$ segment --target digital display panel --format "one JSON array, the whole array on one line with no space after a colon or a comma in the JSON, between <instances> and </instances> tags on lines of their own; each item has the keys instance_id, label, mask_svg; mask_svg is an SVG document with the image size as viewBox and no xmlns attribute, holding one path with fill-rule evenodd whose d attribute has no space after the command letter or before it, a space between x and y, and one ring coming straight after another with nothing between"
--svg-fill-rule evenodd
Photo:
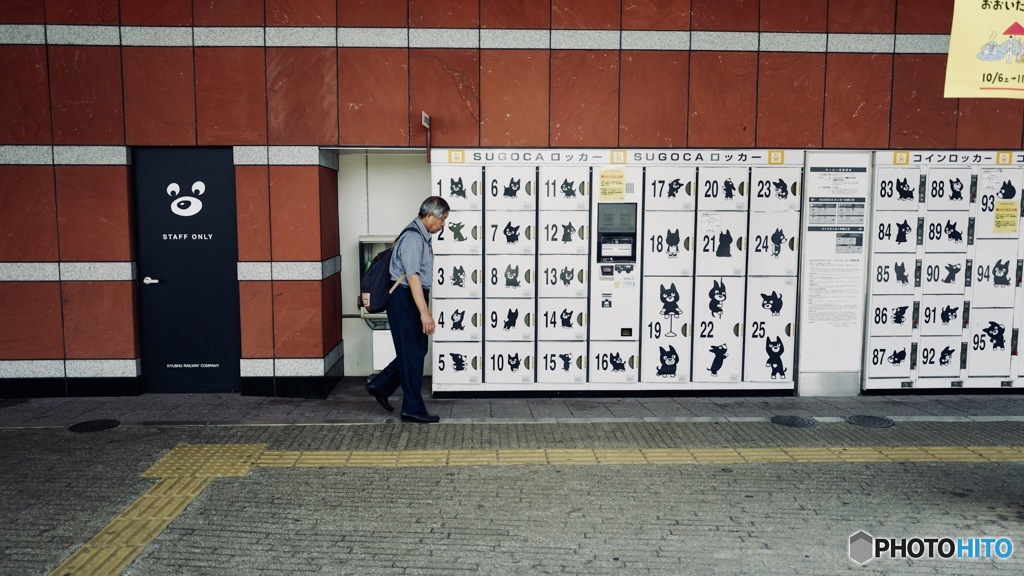
<instances>
[{"instance_id":1,"label":"digital display panel","mask_svg":"<svg viewBox=\"0 0 1024 576\"><path fill-rule=\"evenodd\" d=\"M636 235L637 210L637 203L600 203L598 206L598 232L601 233Z\"/></svg>"}]
</instances>

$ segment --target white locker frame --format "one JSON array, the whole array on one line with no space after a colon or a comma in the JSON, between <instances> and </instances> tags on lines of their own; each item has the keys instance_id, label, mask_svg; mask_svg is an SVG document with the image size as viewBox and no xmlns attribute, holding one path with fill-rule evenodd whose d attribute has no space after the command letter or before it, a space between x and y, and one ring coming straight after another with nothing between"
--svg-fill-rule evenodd
<instances>
[{"instance_id":1,"label":"white locker frame","mask_svg":"<svg viewBox=\"0 0 1024 576\"><path fill-rule=\"evenodd\" d=\"M1024 153L1017 151L884 151L874 151L869 226L870 263L864 335L865 346L862 390L975 388L982 389L1013 387L1024 385L1024 366L1017 354L1017 337L1024 315L1020 278L1024 247L1022 240L1021 196L1024 192ZM911 335L895 336L895 331L874 329L874 310L900 298L914 302ZM988 373L983 367L974 364L998 337L1005 339L1007 374ZM905 216L918 243L899 247L888 239L880 245L878 225L893 224ZM990 249L998 246L1000 261L1009 260L1009 285L1006 292L989 286L993 255ZM911 282L907 285L888 282L890 269L898 261L914 262L915 270L905 270ZM993 337L982 333L978 322L991 318L1005 318L1005 334ZM899 348L907 342L906 366L883 366L894 347ZM1013 199L1001 198L1002 184L1008 179L1016 187ZM943 324L945 310L957 310L956 319ZM962 236L963 243L948 239L951 229ZM959 360L958 370L952 369L954 358ZM886 359L876 357L884 347ZM1005 232L997 230L997 218ZM943 356L948 356L949 364L942 364ZM906 196L912 188L913 202ZM974 346L980 351L971 357ZM945 281L955 275L956 282Z\"/></svg>"},{"instance_id":2,"label":"white locker frame","mask_svg":"<svg viewBox=\"0 0 1024 576\"><path fill-rule=\"evenodd\" d=\"M798 345L786 350L788 380L784 383L713 382L705 374L693 383L694 312L699 271L696 266L698 214L735 214L745 222L742 230L733 237L742 244L732 248L742 256L742 275L732 278L745 288L750 224L753 213L794 210L800 220L805 150L620 150L566 149L520 150L486 149L433 149L432 183L452 204L453 210L476 210L480 216L482 248L466 249L480 279L480 308L485 317L489 298L516 298L510 294L495 294L490 288L490 269L495 259L532 258L530 282L535 291L524 299L540 314L540 301L547 298L540 267L570 254L586 258L586 267L576 271L588 288L586 295L578 291L556 294L584 300L588 311L595 281L590 275L592 241L587 242L588 252L574 248L556 256L557 247L548 248L537 238L553 212L587 214L587 228L576 226L584 241L593 236L589 227L599 189L598 169L621 166L643 188L638 196L638 253L640 293L637 316L642 314L645 277L684 277L690 284L683 292L692 299L683 306L684 316L675 320L677 330L685 326L690 341L677 370L686 374L685 382L644 382L640 365L644 346L658 345L645 339L641 325L634 339L617 342L590 340L589 314L585 341L541 340L539 330L534 331L532 363L539 370L544 350L566 343L581 350L583 369L593 380L562 382L508 383L488 382L486 376L490 348L506 342L488 331L490 318L486 318L480 341L438 343L444 355L464 347L474 355L485 378L480 383L447 382L435 375L435 392L536 390L543 391L580 390L600 391L645 390L725 390L752 389L794 389ZM690 263L678 270L647 269L642 253L648 232L647 211L674 212L684 215L681 236L688 241L679 255ZM489 249L490 225L511 212L523 212L523 222L533 223L529 239L521 229L520 242L532 243L533 250L522 244ZM622 348L627 371L593 378L593 355L607 354L615 347ZM753 305L736 293L736 349L729 352L743 373L746 309ZM449 184L461 177L467 198L452 195ZM517 199L511 199L503 193L510 180L520 180ZM796 326L799 295L786 304L794 309L787 323ZM720 193L701 200L702 185ZM451 263L455 254L438 254L445 263ZM731 180L730 199L725 198L726 179ZM796 275L780 274L779 279L797 281ZM776 171L756 176L761 168L771 168ZM798 251L797 240L785 249ZM760 293L752 296L760 307ZM529 343L521 341L515 345L520 349Z\"/></svg>"}]
</instances>

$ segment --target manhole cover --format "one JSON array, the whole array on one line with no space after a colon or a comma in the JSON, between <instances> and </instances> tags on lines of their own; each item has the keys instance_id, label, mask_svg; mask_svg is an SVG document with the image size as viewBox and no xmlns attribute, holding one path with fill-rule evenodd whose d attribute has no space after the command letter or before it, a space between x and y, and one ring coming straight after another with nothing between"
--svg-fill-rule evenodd
<instances>
[{"instance_id":1,"label":"manhole cover","mask_svg":"<svg viewBox=\"0 0 1024 576\"><path fill-rule=\"evenodd\" d=\"M818 422L812 418L808 418L797 416L775 416L770 419L772 423L784 426L798 428L811 428L817 426Z\"/></svg>"},{"instance_id":2,"label":"manhole cover","mask_svg":"<svg viewBox=\"0 0 1024 576\"><path fill-rule=\"evenodd\" d=\"M884 417L871 416L867 415L852 415L845 418L846 421L852 424L859 426L873 428L885 428L894 426L896 424L891 420Z\"/></svg>"},{"instance_id":3,"label":"manhole cover","mask_svg":"<svg viewBox=\"0 0 1024 576\"><path fill-rule=\"evenodd\" d=\"M73 425L68 428L70 431L82 433L87 432L95 432L115 428L121 423L117 420L93 420L78 423Z\"/></svg>"}]
</instances>

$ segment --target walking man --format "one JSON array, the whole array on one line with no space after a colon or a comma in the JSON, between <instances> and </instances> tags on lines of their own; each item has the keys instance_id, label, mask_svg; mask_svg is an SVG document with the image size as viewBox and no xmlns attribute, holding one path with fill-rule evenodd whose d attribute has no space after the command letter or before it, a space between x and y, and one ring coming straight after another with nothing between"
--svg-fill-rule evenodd
<instances>
[{"instance_id":1,"label":"walking man","mask_svg":"<svg viewBox=\"0 0 1024 576\"><path fill-rule=\"evenodd\" d=\"M389 272L392 280L400 280L399 285L388 300L386 311L397 357L365 386L366 391L375 398L379 405L389 411L394 411L387 398L401 386L403 393L401 419L408 422L427 423L439 422L439 417L428 413L422 397L423 370L429 335L435 331L435 323L427 303L432 282L433 258L431 235L442 229L450 209L447 201L437 195L425 199L419 209L418 217L405 227L394 245Z\"/></svg>"}]
</instances>

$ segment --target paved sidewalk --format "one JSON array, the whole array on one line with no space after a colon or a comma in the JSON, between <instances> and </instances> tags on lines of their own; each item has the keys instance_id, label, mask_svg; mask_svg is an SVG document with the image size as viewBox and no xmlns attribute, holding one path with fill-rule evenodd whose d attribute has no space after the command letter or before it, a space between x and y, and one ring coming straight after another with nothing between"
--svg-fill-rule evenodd
<instances>
[{"instance_id":1,"label":"paved sidewalk","mask_svg":"<svg viewBox=\"0 0 1024 576\"><path fill-rule=\"evenodd\" d=\"M691 421L708 418L725 421L786 415L839 420L851 415L869 415L900 419L1024 419L1024 394L915 394L911 395L841 397L755 397L677 396L593 397L565 396L547 398L515 397L427 399L429 409L450 422L569 421L613 419ZM397 414L384 411L363 391L363 378L345 378L326 400L313 400L239 396L235 394L144 394L136 397L0 399L0 427L65 427L78 422L112 418L126 424L161 423L220 424L253 423L371 423L397 419ZM400 409L400 396L391 403Z\"/></svg>"},{"instance_id":2,"label":"paved sidewalk","mask_svg":"<svg viewBox=\"0 0 1024 576\"><path fill-rule=\"evenodd\" d=\"M1024 396L994 394L863 396L852 398L743 397L600 397L445 399L427 401L444 418L438 425L403 424L364 395L361 379L348 379L326 400L249 398L233 395L147 395L125 398L0 399L0 574L55 576L131 576L558 574L630 575L733 574L1024 574L1024 549L1006 558L875 558L862 567L848 557L849 536L862 530L879 538L1008 538L1018 547L1024 544ZM98 419L120 419L122 426L93 433L72 433L69 424ZM894 419L892 428L867 428L843 420L854 414ZM776 414L812 417L817 425L798 429L769 422Z\"/></svg>"}]
</instances>

